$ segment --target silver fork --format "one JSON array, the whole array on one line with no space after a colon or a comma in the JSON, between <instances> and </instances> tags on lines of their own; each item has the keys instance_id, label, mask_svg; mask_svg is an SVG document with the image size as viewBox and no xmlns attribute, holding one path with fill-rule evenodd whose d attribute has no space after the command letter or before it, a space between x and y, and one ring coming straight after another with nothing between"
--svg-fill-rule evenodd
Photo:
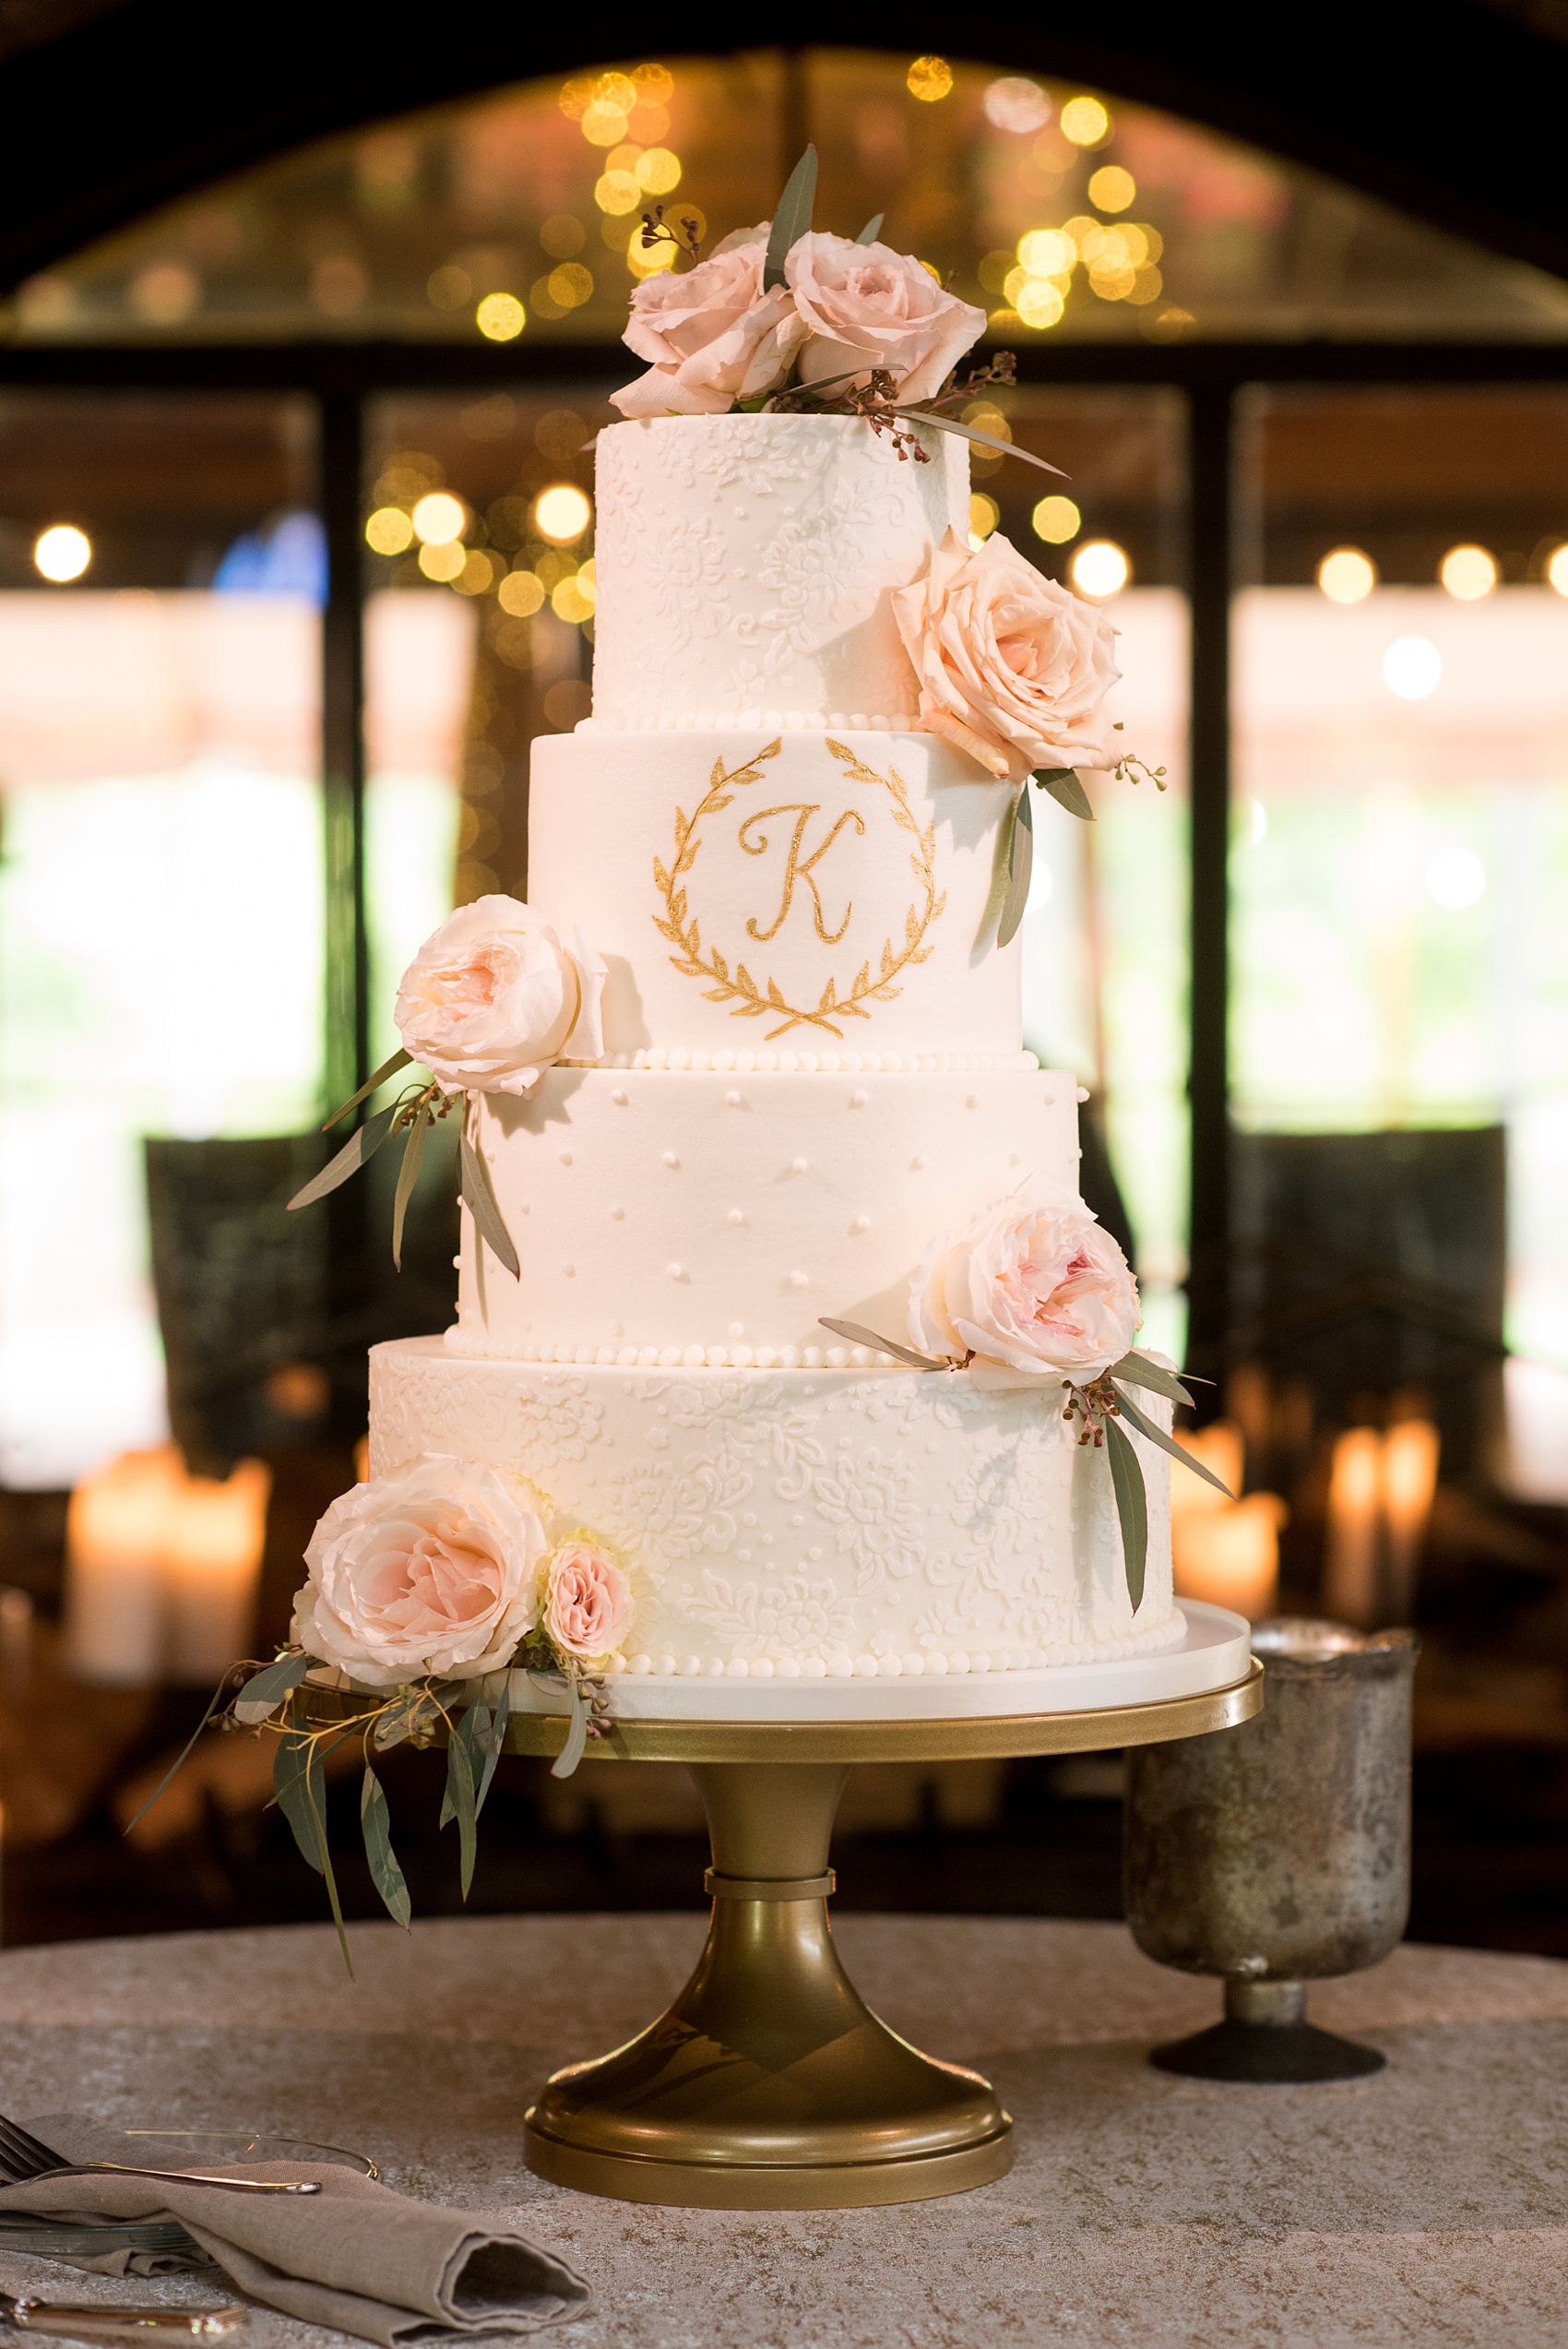
<instances>
[{"instance_id":1,"label":"silver fork","mask_svg":"<svg viewBox=\"0 0 1568 2349\"><path fill-rule=\"evenodd\" d=\"M244 2193L315 2195L322 2191L319 2180L280 2181L226 2177L193 2171L175 2171L101 2161L75 2163L44 2144L17 2124L0 2115L0 2183L19 2184L52 2176L112 2174L180 2184L208 2185Z\"/></svg>"}]
</instances>

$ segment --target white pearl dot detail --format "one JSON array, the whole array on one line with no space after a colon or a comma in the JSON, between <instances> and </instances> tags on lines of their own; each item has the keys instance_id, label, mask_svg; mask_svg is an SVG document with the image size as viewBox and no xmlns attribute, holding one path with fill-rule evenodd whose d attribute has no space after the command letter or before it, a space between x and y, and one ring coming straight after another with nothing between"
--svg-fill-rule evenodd
<instances>
[{"instance_id":1,"label":"white pearl dot detail","mask_svg":"<svg viewBox=\"0 0 1568 2349\"><path fill-rule=\"evenodd\" d=\"M666 1151L662 1155L662 1163L668 1168L678 1168L681 1163L678 1154L672 1151Z\"/></svg>"}]
</instances>

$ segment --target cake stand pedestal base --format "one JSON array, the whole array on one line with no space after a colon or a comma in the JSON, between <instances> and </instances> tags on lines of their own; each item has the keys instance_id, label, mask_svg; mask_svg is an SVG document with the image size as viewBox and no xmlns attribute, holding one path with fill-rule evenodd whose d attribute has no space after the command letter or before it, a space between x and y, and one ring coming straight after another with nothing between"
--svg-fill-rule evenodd
<instances>
[{"instance_id":1,"label":"cake stand pedestal base","mask_svg":"<svg viewBox=\"0 0 1568 2349\"><path fill-rule=\"evenodd\" d=\"M555 2073L526 2116L526 2159L534 2173L565 2187L639 2202L751 2210L871 2206L916 2200L963 2190L1003 2176L1011 2162L1011 2122L985 2079L917 2052L870 2013L844 1972L830 1934L828 1849L834 1815L852 1762L1091 1750L1204 1733L1247 1720L1262 1704L1261 1673L1254 1663L1241 1681L1201 1695L1095 1711L941 1721L779 1723L624 1721L588 1751L591 1762L635 1758L687 1761L698 1783L708 1818L714 1860L706 1880L714 1906L707 1944L690 1982L664 2016L622 2049ZM554 1716L514 1717L507 1742L529 1753L558 1751L565 1724Z\"/></svg>"}]
</instances>

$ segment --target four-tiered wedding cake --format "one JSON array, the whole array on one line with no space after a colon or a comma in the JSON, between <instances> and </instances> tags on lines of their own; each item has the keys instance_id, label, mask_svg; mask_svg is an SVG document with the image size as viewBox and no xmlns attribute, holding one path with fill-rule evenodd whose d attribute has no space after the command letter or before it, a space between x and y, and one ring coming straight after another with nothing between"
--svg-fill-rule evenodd
<instances>
[{"instance_id":1,"label":"four-tiered wedding cake","mask_svg":"<svg viewBox=\"0 0 1568 2349\"><path fill-rule=\"evenodd\" d=\"M1146 1575L1134 1607L1108 1459L1063 1406L1131 1345L1136 1296L1118 1253L1077 1200L1076 1081L1021 1049L1019 946L996 942L1019 783L980 766L958 726L932 731L920 646L952 622L960 670L970 502L965 442L915 423L899 438L854 414L742 413L645 416L599 436L594 713L573 733L534 745L527 909L493 898L454 917L428 970L472 1014L499 988L496 938L536 957L566 1008L520 1081L471 1082L469 1134L519 1266L514 1278L465 1212L457 1327L372 1354L371 1469L386 1480L422 1456L525 1481L541 1524L614 1561L626 1596L606 1674L784 1681L989 1674L1002 1711L1010 1673L1157 1652L1184 1636L1171 1596L1166 1461L1134 1435L1148 1507ZM826 1316L948 1366L925 1369L823 1328ZM421 989L417 962L398 1007L414 1055Z\"/></svg>"}]
</instances>

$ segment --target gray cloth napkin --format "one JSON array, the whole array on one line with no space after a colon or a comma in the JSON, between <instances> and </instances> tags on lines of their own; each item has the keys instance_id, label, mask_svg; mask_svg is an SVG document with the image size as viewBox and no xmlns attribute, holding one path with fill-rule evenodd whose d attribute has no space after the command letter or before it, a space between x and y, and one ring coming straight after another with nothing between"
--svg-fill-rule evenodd
<instances>
[{"instance_id":1,"label":"gray cloth napkin","mask_svg":"<svg viewBox=\"0 0 1568 2349\"><path fill-rule=\"evenodd\" d=\"M61 2220L142 2220L172 2215L247 2295L302 2320L360 2335L388 2349L476 2335L527 2332L586 2314L591 2295L583 2279L498 2213L462 2211L412 2200L342 2164L302 2163L211 2164L194 2161L181 2165L246 2176L315 2178L324 2190L314 2197L261 2196L101 2175L49 2178L0 2189L0 2211L26 2211ZM26 2124L46 2143L76 2160L130 2158L124 2135L80 2116L46 2116Z\"/></svg>"}]
</instances>

